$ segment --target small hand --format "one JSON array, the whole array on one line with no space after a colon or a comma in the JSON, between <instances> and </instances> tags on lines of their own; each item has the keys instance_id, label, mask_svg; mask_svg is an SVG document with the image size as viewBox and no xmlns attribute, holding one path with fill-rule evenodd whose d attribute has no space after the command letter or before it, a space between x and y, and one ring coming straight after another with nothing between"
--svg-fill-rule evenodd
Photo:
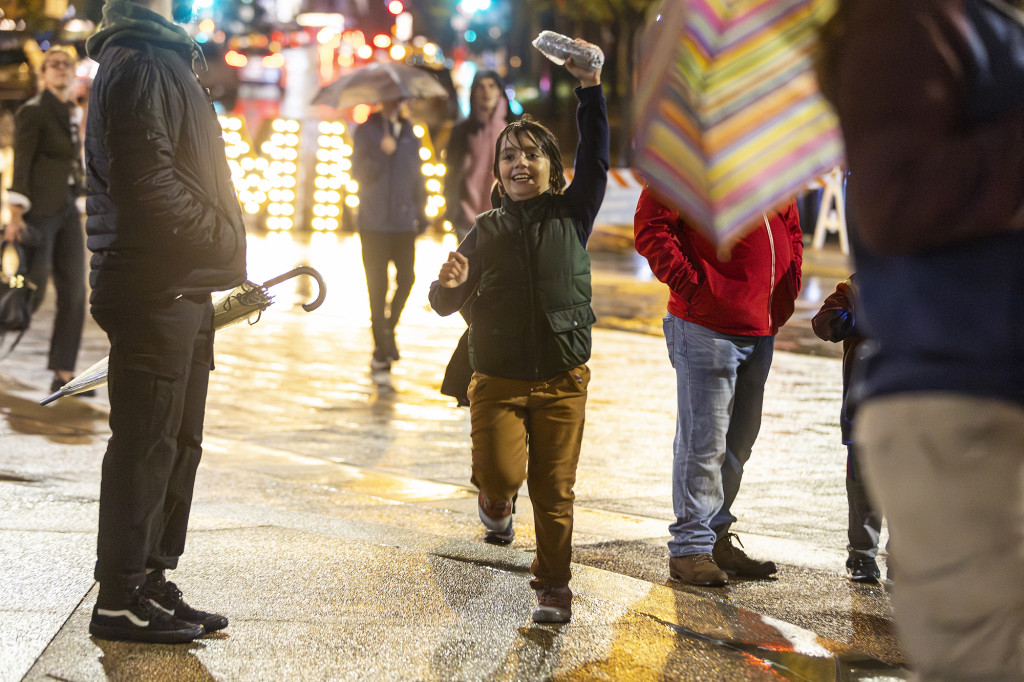
<instances>
[{"instance_id":1,"label":"small hand","mask_svg":"<svg viewBox=\"0 0 1024 682\"><path fill-rule=\"evenodd\" d=\"M385 133L381 140L380 148L383 153L390 156L397 150L397 142L395 138L388 133Z\"/></svg>"},{"instance_id":2,"label":"small hand","mask_svg":"<svg viewBox=\"0 0 1024 682\"><path fill-rule=\"evenodd\" d=\"M466 256L456 251L449 252L448 260L441 267L438 279L440 285L446 288L454 288L466 282L468 275L469 264Z\"/></svg>"},{"instance_id":3,"label":"small hand","mask_svg":"<svg viewBox=\"0 0 1024 682\"><path fill-rule=\"evenodd\" d=\"M566 69L575 77L580 81L581 87L588 87L600 84L601 68L593 69L589 64L581 65L577 65L572 57L568 57L565 62ZM591 47L596 48L597 46L578 38L573 41L579 45L586 47Z\"/></svg>"}]
</instances>

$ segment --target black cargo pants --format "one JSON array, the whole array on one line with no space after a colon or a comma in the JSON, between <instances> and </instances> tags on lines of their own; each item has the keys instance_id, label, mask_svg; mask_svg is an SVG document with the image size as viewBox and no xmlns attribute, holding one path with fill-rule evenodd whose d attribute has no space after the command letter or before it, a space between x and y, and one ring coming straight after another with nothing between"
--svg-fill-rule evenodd
<instances>
[{"instance_id":1,"label":"black cargo pants","mask_svg":"<svg viewBox=\"0 0 1024 682\"><path fill-rule=\"evenodd\" d=\"M213 351L213 309L209 295L179 298L165 303L96 308L91 313L110 339L110 359L108 379L111 434L102 466L97 557L95 577L100 583L100 606L117 606L135 586L143 584L146 569L174 569L183 552L196 472L200 459L206 398Z\"/></svg>"}]
</instances>

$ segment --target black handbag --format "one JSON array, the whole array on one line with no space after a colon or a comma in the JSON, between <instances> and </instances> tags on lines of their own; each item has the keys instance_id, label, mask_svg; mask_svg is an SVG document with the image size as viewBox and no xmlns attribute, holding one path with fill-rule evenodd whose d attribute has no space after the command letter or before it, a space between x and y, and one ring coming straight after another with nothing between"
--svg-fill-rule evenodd
<instances>
[{"instance_id":1,"label":"black handbag","mask_svg":"<svg viewBox=\"0 0 1024 682\"><path fill-rule=\"evenodd\" d=\"M32 315L32 299L35 286L26 278L27 264L23 247L18 243L3 241L0 245L0 341L10 332L17 332L18 336L4 354L10 353L18 343L30 324Z\"/></svg>"}]
</instances>

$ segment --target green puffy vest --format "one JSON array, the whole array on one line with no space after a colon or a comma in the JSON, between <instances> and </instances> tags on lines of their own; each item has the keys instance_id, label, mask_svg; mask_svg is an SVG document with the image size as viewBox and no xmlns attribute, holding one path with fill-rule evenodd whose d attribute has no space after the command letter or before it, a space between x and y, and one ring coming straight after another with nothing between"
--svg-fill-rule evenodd
<instances>
[{"instance_id":1,"label":"green puffy vest","mask_svg":"<svg viewBox=\"0 0 1024 682\"><path fill-rule=\"evenodd\" d=\"M478 216L476 225L481 271L476 301L472 305L470 333L470 359L473 369L486 375L525 380L544 380L585 363L591 354L591 327L596 319L590 304L591 298L590 257L580 241L572 220L560 215L561 196L546 194L524 202L506 202L505 207Z\"/></svg>"}]
</instances>

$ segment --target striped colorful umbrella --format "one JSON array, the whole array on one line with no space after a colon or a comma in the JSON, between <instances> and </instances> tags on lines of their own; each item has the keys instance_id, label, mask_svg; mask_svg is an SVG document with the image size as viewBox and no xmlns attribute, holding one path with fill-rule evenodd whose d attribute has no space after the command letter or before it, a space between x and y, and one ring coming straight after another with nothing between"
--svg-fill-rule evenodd
<instances>
[{"instance_id":1,"label":"striped colorful umbrella","mask_svg":"<svg viewBox=\"0 0 1024 682\"><path fill-rule=\"evenodd\" d=\"M700 229L724 251L758 221L761 212L799 194L812 179L843 163L843 152L837 117L819 92L813 66L819 28L834 10L837 0L666 0L643 40L640 85L634 105L636 164L655 194Z\"/></svg>"}]
</instances>

